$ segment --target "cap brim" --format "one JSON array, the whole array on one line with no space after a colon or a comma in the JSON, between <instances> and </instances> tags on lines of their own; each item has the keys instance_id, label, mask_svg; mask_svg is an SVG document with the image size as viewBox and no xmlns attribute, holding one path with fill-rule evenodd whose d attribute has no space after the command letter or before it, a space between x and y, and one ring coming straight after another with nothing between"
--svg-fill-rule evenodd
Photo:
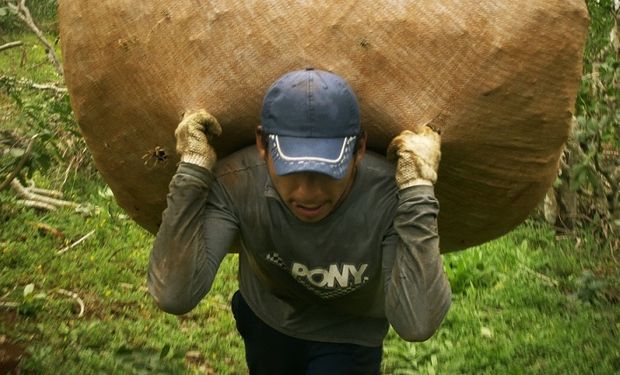
<instances>
[{"instance_id":1,"label":"cap brim","mask_svg":"<svg viewBox=\"0 0 620 375\"><path fill-rule=\"evenodd\" d=\"M345 175L349 164L352 159L356 138L355 136L340 138L306 138L275 135L271 134L269 137L269 147L272 157L274 167L277 175L285 175L298 172L315 172L325 174L337 179L342 179Z\"/></svg>"}]
</instances>

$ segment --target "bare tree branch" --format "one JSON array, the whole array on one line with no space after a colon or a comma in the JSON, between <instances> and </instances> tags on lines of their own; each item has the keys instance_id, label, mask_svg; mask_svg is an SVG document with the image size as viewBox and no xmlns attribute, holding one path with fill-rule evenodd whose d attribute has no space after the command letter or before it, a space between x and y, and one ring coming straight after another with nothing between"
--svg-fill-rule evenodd
<instances>
[{"instance_id":1,"label":"bare tree branch","mask_svg":"<svg viewBox=\"0 0 620 375\"><path fill-rule=\"evenodd\" d=\"M0 301L0 307L9 308L15 308L19 307L20 304L16 302L6 302Z\"/></svg>"},{"instance_id":2,"label":"bare tree branch","mask_svg":"<svg viewBox=\"0 0 620 375\"><path fill-rule=\"evenodd\" d=\"M79 318L83 317L85 309L85 305L82 299L80 298L78 294L68 290L62 289L58 288L60 289L55 290L55 292L72 298L79 304L80 308L80 310L78 314L78 318Z\"/></svg>"},{"instance_id":3,"label":"bare tree branch","mask_svg":"<svg viewBox=\"0 0 620 375\"><path fill-rule=\"evenodd\" d=\"M33 148L34 142L38 134L32 137L29 142L26 150L22 156L20 160L14 169L0 185L0 191L9 185L21 170L29 158Z\"/></svg>"},{"instance_id":4,"label":"bare tree branch","mask_svg":"<svg viewBox=\"0 0 620 375\"><path fill-rule=\"evenodd\" d=\"M78 245L85 240L91 236L95 233L95 230L91 230L91 231L76 241L70 245L62 249L57 252L57 255L64 253L74 247Z\"/></svg>"},{"instance_id":5,"label":"bare tree branch","mask_svg":"<svg viewBox=\"0 0 620 375\"><path fill-rule=\"evenodd\" d=\"M24 206L37 209L49 211L54 211L56 210L56 206L46 203L33 200L18 200L17 203Z\"/></svg>"},{"instance_id":6,"label":"bare tree branch","mask_svg":"<svg viewBox=\"0 0 620 375\"><path fill-rule=\"evenodd\" d=\"M67 88L63 87L60 87L55 84L39 84L37 83L31 82L31 87L36 89L43 90L50 90L54 91L58 93L68 93Z\"/></svg>"},{"instance_id":7,"label":"bare tree branch","mask_svg":"<svg viewBox=\"0 0 620 375\"><path fill-rule=\"evenodd\" d=\"M50 61L59 75L63 77L63 70L62 65L55 52L54 48L34 21L28 8L26 5L26 0L13 1L9 0L4 0L8 7L17 14L18 18L28 26L35 34L39 40L44 45L47 56Z\"/></svg>"},{"instance_id":8,"label":"bare tree branch","mask_svg":"<svg viewBox=\"0 0 620 375\"><path fill-rule=\"evenodd\" d=\"M79 204L72 202L53 198L39 194L31 193L28 188L24 187L19 181L18 179L13 179L10 183L11 187L15 190L18 195L27 201L33 201L43 203L42 208L46 205L51 205L56 207L67 206L76 208L79 207ZM27 204L26 202L23 203Z\"/></svg>"},{"instance_id":9,"label":"bare tree branch","mask_svg":"<svg viewBox=\"0 0 620 375\"><path fill-rule=\"evenodd\" d=\"M39 90L48 90L53 91L60 94L64 94L68 92L66 87L61 86L60 87L61 83L38 83L25 78L18 78L4 75L0 75L0 82L4 79L14 82L18 84L22 87L26 87L33 88Z\"/></svg>"},{"instance_id":10,"label":"bare tree branch","mask_svg":"<svg viewBox=\"0 0 620 375\"><path fill-rule=\"evenodd\" d=\"M50 190L39 188L38 188L32 184L32 185L28 187L29 191L35 194L43 195L54 198L61 199L64 197L63 193L59 191Z\"/></svg>"},{"instance_id":11,"label":"bare tree branch","mask_svg":"<svg viewBox=\"0 0 620 375\"><path fill-rule=\"evenodd\" d=\"M23 42L19 41L13 41L15 42L11 42L1 45L0 47L0 51L7 50L13 48L18 47L23 45Z\"/></svg>"}]
</instances>

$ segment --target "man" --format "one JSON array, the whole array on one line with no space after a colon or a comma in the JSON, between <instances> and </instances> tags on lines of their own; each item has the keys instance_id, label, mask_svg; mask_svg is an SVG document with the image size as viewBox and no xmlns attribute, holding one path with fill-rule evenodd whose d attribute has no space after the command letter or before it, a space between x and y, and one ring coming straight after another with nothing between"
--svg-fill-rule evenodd
<instances>
[{"instance_id":1,"label":"man","mask_svg":"<svg viewBox=\"0 0 620 375\"><path fill-rule=\"evenodd\" d=\"M167 208L150 257L149 290L163 310L176 314L188 313L208 293L219 265L237 235L240 239L239 268L240 291L233 296L232 310L245 345L247 363L251 374L379 374L383 340L390 324L404 340L424 341L435 332L450 306L451 292L442 268L437 230L438 205L433 192L440 155L439 135L426 126L417 134L406 130L390 144L387 155L396 160L396 168L381 156L366 151L366 134L361 130L358 102L351 88L341 77L325 71L309 69L287 73L270 87L264 99L260 125L256 132L256 147L246 148L218 162L208 139L221 133L218 122L204 110L187 115L175 132L181 162L171 182Z\"/></svg>"}]
</instances>

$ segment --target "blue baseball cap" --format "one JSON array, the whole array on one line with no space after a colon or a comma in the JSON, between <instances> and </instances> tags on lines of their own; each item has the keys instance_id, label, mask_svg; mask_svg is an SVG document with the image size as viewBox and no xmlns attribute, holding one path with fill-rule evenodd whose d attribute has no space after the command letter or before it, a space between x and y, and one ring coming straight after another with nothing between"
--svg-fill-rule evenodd
<instances>
[{"instance_id":1,"label":"blue baseball cap","mask_svg":"<svg viewBox=\"0 0 620 375\"><path fill-rule=\"evenodd\" d=\"M268 90L264 98L261 116L262 129L268 136L268 146L277 175L284 175L297 172L316 172L326 174L336 179L343 178L352 158L357 138L361 130L359 109L356 97L353 91L343 78L326 71L309 68L291 72L279 78Z\"/></svg>"}]
</instances>

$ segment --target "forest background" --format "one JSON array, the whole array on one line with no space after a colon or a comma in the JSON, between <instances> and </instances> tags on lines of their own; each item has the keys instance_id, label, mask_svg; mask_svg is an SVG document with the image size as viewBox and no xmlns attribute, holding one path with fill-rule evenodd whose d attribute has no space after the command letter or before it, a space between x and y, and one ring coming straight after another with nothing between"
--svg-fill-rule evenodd
<instances>
[{"instance_id":1,"label":"forest background","mask_svg":"<svg viewBox=\"0 0 620 375\"><path fill-rule=\"evenodd\" d=\"M0 374L181 373L232 374L245 373L243 347L230 312L229 301L237 287L235 254L227 256L210 294L192 313L177 317L158 311L145 288L145 271L153 238L125 215L96 170L74 119L63 82L59 46L56 0L0 0ZM385 342L383 372L387 374L483 373L612 374L620 373L620 276L617 251L620 247L620 115L618 101L620 73L620 42L618 32L620 0L588 0L590 27L572 133L565 150L556 182L544 201L523 225L495 241L443 257L454 295L453 306L439 332L425 343L406 343L390 332Z\"/></svg>"}]
</instances>

